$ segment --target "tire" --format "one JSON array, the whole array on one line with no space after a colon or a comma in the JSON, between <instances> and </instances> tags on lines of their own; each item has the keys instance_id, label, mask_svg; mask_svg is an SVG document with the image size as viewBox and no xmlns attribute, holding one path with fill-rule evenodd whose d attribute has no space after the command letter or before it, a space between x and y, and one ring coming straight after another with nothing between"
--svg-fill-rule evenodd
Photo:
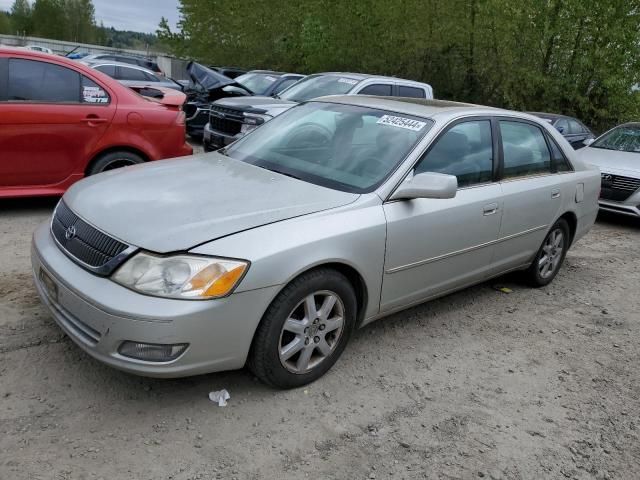
<instances>
[{"instance_id":1,"label":"tire","mask_svg":"<svg viewBox=\"0 0 640 480\"><path fill-rule=\"evenodd\" d=\"M550 229L532 263L525 273L528 283L535 288L546 286L554 279L560 269L570 245L571 237L570 229L567 221L561 218Z\"/></svg>"},{"instance_id":2,"label":"tire","mask_svg":"<svg viewBox=\"0 0 640 480\"><path fill-rule=\"evenodd\" d=\"M290 283L275 299L267 310L256 331L249 356L248 367L262 382L275 387L285 389L299 387L315 381L330 369L342 353L348 342L356 322L357 301L353 287L344 275L332 269L324 268L305 273Z\"/></svg>"},{"instance_id":3,"label":"tire","mask_svg":"<svg viewBox=\"0 0 640 480\"><path fill-rule=\"evenodd\" d=\"M88 176L100 173L122 167L143 163L145 160L137 154L127 151L113 151L99 156L92 164L87 173Z\"/></svg>"}]
</instances>

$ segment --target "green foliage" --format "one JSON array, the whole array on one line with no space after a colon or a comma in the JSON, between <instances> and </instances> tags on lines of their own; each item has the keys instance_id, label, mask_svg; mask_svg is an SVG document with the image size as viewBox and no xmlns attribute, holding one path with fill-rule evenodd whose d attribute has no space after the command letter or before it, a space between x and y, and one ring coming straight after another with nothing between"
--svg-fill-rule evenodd
<instances>
[{"instance_id":1,"label":"green foliage","mask_svg":"<svg viewBox=\"0 0 640 480\"><path fill-rule=\"evenodd\" d=\"M12 27L11 22L8 15L4 12L0 10L0 34L11 34L12 32Z\"/></svg>"},{"instance_id":2,"label":"green foliage","mask_svg":"<svg viewBox=\"0 0 640 480\"><path fill-rule=\"evenodd\" d=\"M33 26L32 21L32 10L28 0L15 0L10 11L11 15L11 19L12 33L16 32L20 34L27 35L31 34Z\"/></svg>"},{"instance_id":3,"label":"green foliage","mask_svg":"<svg viewBox=\"0 0 640 480\"><path fill-rule=\"evenodd\" d=\"M159 40L178 55L197 59L205 63L306 72L338 70L357 71L399 76L428 82L433 86L437 97L524 110L542 110L576 115L597 130L640 116L640 100L630 87L640 81L640 0L543 0L516 2L509 0L296 0L277 3L257 0L180 0L182 17L178 32L172 32L164 20L158 31Z\"/></svg>"}]
</instances>

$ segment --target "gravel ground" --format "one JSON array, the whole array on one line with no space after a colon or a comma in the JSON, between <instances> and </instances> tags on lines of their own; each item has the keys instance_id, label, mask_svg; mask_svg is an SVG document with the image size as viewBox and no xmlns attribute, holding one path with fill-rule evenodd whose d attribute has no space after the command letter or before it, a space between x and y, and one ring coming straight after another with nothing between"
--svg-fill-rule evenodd
<instances>
[{"instance_id":1,"label":"gravel ground","mask_svg":"<svg viewBox=\"0 0 640 480\"><path fill-rule=\"evenodd\" d=\"M365 479L369 478L640 479L640 358L637 340L640 336L640 222L617 217L601 217L592 232L572 249L558 277L549 287L533 291L509 276L403 312L358 330L342 358L328 375L304 389L277 392L257 382L246 370L174 380L137 378L103 366L79 350L57 327L40 304L32 285L29 258L29 238L36 225L50 216L55 200L36 199L0 202L0 479L233 479L282 478ZM209 391L227 388L232 398L223 409L207 400ZM512 288L512 294L496 290L497 285Z\"/></svg>"}]
</instances>

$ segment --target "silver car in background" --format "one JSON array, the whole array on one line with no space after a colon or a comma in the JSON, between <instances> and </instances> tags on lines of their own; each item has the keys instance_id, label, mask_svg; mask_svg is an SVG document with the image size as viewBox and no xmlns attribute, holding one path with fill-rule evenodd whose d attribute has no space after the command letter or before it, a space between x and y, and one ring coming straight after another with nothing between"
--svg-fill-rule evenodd
<instances>
[{"instance_id":1,"label":"silver car in background","mask_svg":"<svg viewBox=\"0 0 640 480\"><path fill-rule=\"evenodd\" d=\"M88 60L82 59L80 62L111 77L126 86L144 87L151 88L157 87L168 88L180 91L184 89L183 85L165 76L157 74L152 71L142 67L130 64L98 59Z\"/></svg>"},{"instance_id":2,"label":"silver car in background","mask_svg":"<svg viewBox=\"0 0 640 480\"><path fill-rule=\"evenodd\" d=\"M640 217L640 123L628 123L613 128L595 140L586 142L588 146L580 151L579 155L582 160L599 168L601 172L602 185L599 203L602 210L636 217Z\"/></svg>"},{"instance_id":3,"label":"silver car in background","mask_svg":"<svg viewBox=\"0 0 640 480\"><path fill-rule=\"evenodd\" d=\"M32 263L38 292L60 326L87 353L111 366L142 375L172 377L248 367L264 382L282 388L298 387L319 378L337 361L355 328L408 307L515 270L522 270L532 286L546 286L556 275L569 247L590 229L598 212L599 172L584 165L561 135L545 122L526 114L449 102L353 96L328 97L294 107L223 150L176 161L168 160L111 171L77 182L59 202L52 219L39 227L33 237Z\"/></svg>"}]
</instances>

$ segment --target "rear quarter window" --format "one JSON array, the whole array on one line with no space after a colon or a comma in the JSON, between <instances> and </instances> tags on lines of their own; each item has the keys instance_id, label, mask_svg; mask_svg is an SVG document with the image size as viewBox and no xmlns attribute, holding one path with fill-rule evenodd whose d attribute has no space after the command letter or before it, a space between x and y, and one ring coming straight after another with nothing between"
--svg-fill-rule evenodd
<instances>
[{"instance_id":1,"label":"rear quarter window","mask_svg":"<svg viewBox=\"0 0 640 480\"><path fill-rule=\"evenodd\" d=\"M425 91L420 88L400 85L399 88L398 95L399 97L420 98L425 98Z\"/></svg>"}]
</instances>

